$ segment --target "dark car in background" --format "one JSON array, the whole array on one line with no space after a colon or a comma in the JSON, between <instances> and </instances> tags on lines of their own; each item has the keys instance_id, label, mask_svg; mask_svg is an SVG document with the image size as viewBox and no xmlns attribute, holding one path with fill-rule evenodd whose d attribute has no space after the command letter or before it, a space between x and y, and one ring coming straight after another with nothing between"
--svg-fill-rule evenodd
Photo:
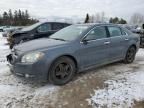
<instances>
[{"instance_id":1,"label":"dark car in background","mask_svg":"<svg viewBox=\"0 0 144 108\"><path fill-rule=\"evenodd\" d=\"M119 25L129 30L133 33L139 33L141 31L137 29L138 26L131 25L127 24L121 24Z\"/></svg>"},{"instance_id":2,"label":"dark car in background","mask_svg":"<svg viewBox=\"0 0 144 108\"><path fill-rule=\"evenodd\" d=\"M0 26L0 32L4 32L6 28L7 29L11 27L10 26Z\"/></svg>"},{"instance_id":3,"label":"dark car in background","mask_svg":"<svg viewBox=\"0 0 144 108\"><path fill-rule=\"evenodd\" d=\"M0 28L0 32L3 32L3 30L4 29Z\"/></svg>"},{"instance_id":4,"label":"dark car in background","mask_svg":"<svg viewBox=\"0 0 144 108\"><path fill-rule=\"evenodd\" d=\"M5 29L4 29L2 34L4 38L5 37L8 37L9 36L14 32L22 29L22 27L13 27Z\"/></svg>"},{"instance_id":5,"label":"dark car in background","mask_svg":"<svg viewBox=\"0 0 144 108\"><path fill-rule=\"evenodd\" d=\"M54 22L39 22L35 24L22 29L22 30L17 31L10 35L7 39L11 49L12 48L13 48L14 45L25 42L31 40L40 38L47 37L61 29L70 25L71 24L66 23Z\"/></svg>"},{"instance_id":6,"label":"dark car in background","mask_svg":"<svg viewBox=\"0 0 144 108\"><path fill-rule=\"evenodd\" d=\"M140 43L140 47L143 48L144 48L144 23L142 26L142 29L140 33L140 41L141 39Z\"/></svg>"},{"instance_id":7,"label":"dark car in background","mask_svg":"<svg viewBox=\"0 0 144 108\"><path fill-rule=\"evenodd\" d=\"M61 30L55 33L48 38L38 39L23 43L18 45L13 48L11 54L7 56L7 60L9 61L10 65L9 65L12 72L17 75L29 78L39 78L43 80L47 80L48 79L51 83L55 84L62 85L70 81L74 76L76 72L80 72L90 68L103 65L114 62L123 60L126 63L131 63L134 61L136 53L139 48L140 37L132 33L128 30L119 26L111 24L78 24L76 25L72 25Z\"/></svg>"},{"instance_id":8,"label":"dark car in background","mask_svg":"<svg viewBox=\"0 0 144 108\"><path fill-rule=\"evenodd\" d=\"M144 48L144 24L141 26L143 27L131 25L125 24L120 24L120 26L121 26L131 31L131 32L140 36L140 47L143 48Z\"/></svg>"}]
</instances>

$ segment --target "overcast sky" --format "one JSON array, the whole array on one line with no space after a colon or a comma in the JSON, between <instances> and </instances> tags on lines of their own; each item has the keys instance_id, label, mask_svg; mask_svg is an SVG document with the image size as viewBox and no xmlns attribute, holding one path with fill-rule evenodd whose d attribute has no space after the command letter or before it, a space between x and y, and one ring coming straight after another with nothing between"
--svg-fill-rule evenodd
<instances>
[{"instance_id":1,"label":"overcast sky","mask_svg":"<svg viewBox=\"0 0 144 108\"><path fill-rule=\"evenodd\" d=\"M142 14L144 14L144 0L0 0L0 13L1 13L10 9L14 10L16 9L20 9L24 10L27 9L31 15L39 17L56 16L62 16L66 17L75 16L80 16L84 17L86 13L95 14L93 13L105 11L103 12L105 12L107 16L115 16L122 17L128 19L133 13L138 12Z\"/></svg>"}]
</instances>

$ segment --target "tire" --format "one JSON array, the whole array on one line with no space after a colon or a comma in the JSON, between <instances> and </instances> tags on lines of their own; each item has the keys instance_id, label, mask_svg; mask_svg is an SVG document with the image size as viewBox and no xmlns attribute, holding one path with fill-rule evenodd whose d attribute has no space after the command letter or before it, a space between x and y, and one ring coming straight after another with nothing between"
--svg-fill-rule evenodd
<instances>
[{"instance_id":1,"label":"tire","mask_svg":"<svg viewBox=\"0 0 144 108\"><path fill-rule=\"evenodd\" d=\"M72 79L75 75L76 71L76 66L74 62L71 58L64 56L62 57L61 57L55 60L50 69L48 74L48 78L49 82L55 85L63 85L67 83L72 80Z\"/></svg>"},{"instance_id":2,"label":"tire","mask_svg":"<svg viewBox=\"0 0 144 108\"><path fill-rule=\"evenodd\" d=\"M135 59L136 52L136 48L132 46L128 49L128 50L125 57L124 62L124 63L128 64L133 62Z\"/></svg>"}]
</instances>

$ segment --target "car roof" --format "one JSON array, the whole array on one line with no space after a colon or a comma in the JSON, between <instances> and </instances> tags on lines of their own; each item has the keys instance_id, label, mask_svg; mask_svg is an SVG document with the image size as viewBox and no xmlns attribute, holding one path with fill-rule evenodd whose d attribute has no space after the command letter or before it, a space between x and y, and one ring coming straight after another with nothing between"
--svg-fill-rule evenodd
<instances>
[{"instance_id":1,"label":"car roof","mask_svg":"<svg viewBox=\"0 0 144 108\"><path fill-rule=\"evenodd\" d=\"M98 26L103 26L101 25L106 26L115 26L122 27L116 24L108 23L84 23L82 24L76 24L74 25L87 26L91 27Z\"/></svg>"},{"instance_id":2,"label":"car roof","mask_svg":"<svg viewBox=\"0 0 144 108\"><path fill-rule=\"evenodd\" d=\"M70 23L62 22L53 22L49 21L51 22L45 21L43 22L38 22L42 24L45 23L52 23L65 24L69 24L70 26Z\"/></svg>"}]
</instances>

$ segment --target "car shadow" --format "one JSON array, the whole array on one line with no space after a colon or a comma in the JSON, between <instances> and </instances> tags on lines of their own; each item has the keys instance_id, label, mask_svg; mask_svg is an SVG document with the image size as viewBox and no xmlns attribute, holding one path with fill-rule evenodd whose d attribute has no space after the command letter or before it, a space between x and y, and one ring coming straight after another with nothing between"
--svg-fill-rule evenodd
<instances>
[{"instance_id":1,"label":"car shadow","mask_svg":"<svg viewBox=\"0 0 144 108\"><path fill-rule=\"evenodd\" d=\"M99 70L104 69L102 68L107 68L112 66L116 66L120 64L124 64L123 63L122 61L117 61L119 62L116 62L104 65L98 67L94 67L90 69L84 70L86 71L78 72L75 77L75 79L74 77L72 81L76 80L82 76L92 73L99 72Z\"/></svg>"}]
</instances>

